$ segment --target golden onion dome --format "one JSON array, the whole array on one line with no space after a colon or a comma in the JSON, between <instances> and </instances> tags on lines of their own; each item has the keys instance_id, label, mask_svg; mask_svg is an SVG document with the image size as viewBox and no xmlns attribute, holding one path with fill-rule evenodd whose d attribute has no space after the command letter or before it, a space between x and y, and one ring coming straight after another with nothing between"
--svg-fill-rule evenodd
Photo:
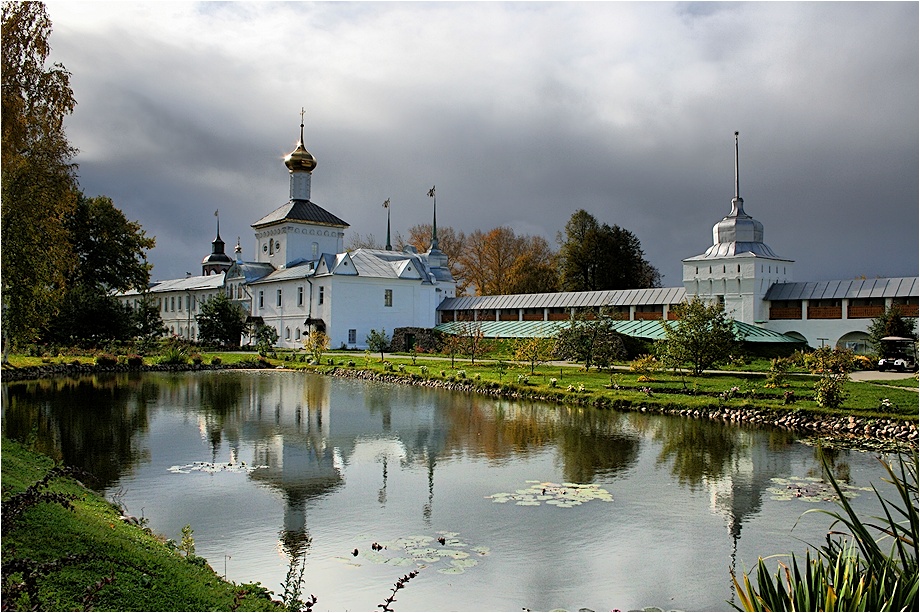
<instances>
[{"instance_id":1,"label":"golden onion dome","mask_svg":"<svg viewBox=\"0 0 920 613\"><path fill-rule=\"evenodd\" d=\"M305 149L302 140L297 143L297 148L284 158L284 163L290 171L304 171L311 172L315 168L317 163L315 157Z\"/></svg>"}]
</instances>

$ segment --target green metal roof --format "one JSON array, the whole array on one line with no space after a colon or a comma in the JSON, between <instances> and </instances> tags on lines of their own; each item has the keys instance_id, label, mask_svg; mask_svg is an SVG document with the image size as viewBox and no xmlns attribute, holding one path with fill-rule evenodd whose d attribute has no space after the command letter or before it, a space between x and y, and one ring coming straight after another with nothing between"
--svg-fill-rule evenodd
<instances>
[{"instance_id":1,"label":"green metal roof","mask_svg":"<svg viewBox=\"0 0 920 613\"><path fill-rule=\"evenodd\" d=\"M546 338L554 336L558 330L569 326L569 320L561 321L481 321L475 322L486 338ZM665 339L665 335L662 326L662 320L630 320L613 322L614 329L619 333L628 336L653 340ZM791 342L800 343L801 340L776 332L734 320L734 326L744 342L760 342L783 343ZM436 326L435 330L449 334L463 334L473 322L448 322ZM665 324L672 325L670 320Z\"/></svg>"}]
</instances>

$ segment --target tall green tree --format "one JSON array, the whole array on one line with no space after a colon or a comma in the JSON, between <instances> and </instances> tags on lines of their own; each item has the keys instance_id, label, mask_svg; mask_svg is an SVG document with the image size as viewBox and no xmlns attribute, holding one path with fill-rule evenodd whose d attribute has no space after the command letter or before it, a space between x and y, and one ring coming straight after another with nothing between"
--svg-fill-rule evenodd
<instances>
[{"instance_id":1,"label":"tall green tree","mask_svg":"<svg viewBox=\"0 0 920 613\"><path fill-rule=\"evenodd\" d=\"M657 343L656 349L659 359L670 366L689 366L694 375L700 375L705 370L728 362L733 354L739 352L740 344L733 322L726 314L722 304L704 302L697 297L675 306L673 310L678 319L674 321L661 321L665 338Z\"/></svg>"},{"instance_id":2,"label":"tall green tree","mask_svg":"<svg viewBox=\"0 0 920 613\"><path fill-rule=\"evenodd\" d=\"M246 327L246 314L240 305L233 301L223 292L219 292L218 294L203 302L196 317L199 333L199 340L205 344L211 344L226 347L239 347L242 335Z\"/></svg>"},{"instance_id":3,"label":"tall green tree","mask_svg":"<svg viewBox=\"0 0 920 613\"><path fill-rule=\"evenodd\" d=\"M73 264L68 285L97 288L106 292L134 290L143 291L148 287L151 267L147 260L147 252L155 247L155 238L147 236L139 222L129 220L110 198L105 196L88 197L81 192L77 194L76 207L64 218L74 256Z\"/></svg>"},{"instance_id":4,"label":"tall green tree","mask_svg":"<svg viewBox=\"0 0 920 613\"><path fill-rule=\"evenodd\" d=\"M583 363L586 372L594 365L602 369L609 366L615 361L626 357L626 349L622 337L615 329L615 319L604 311L599 314L581 310L573 315L567 327L560 330L556 336L554 351L559 358Z\"/></svg>"},{"instance_id":5,"label":"tall green tree","mask_svg":"<svg viewBox=\"0 0 920 613\"><path fill-rule=\"evenodd\" d=\"M594 216L583 210L577 210L557 238L560 245L558 256L559 286L564 291L589 291L643 288L660 286L661 278L659 271L646 260L639 239L629 231L616 225L600 224Z\"/></svg>"},{"instance_id":6,"label":"tall green tree","mask_svg":"<svg viewBox=\"0 0 920 613\"><path fill-rule=\"evenodd\" d=\"M2 176L1 251L4 341L20 344L34 341L45 324L55 316L64 292L72 254L64 221L75 205L76 167L71 161L76 152L66 138L63 123L76 104L70 84L70 73L60 64L48 65L52 25L42 2L4 2L2 6L2 31L0 37L2 48L2 153L0 157L0 172Z\"/></svg>"},{"instance_id":7,"label":"tall green tree","mask_svg":"<svg viewBox=\"0 0 920 613\"><path fill-rule=\"evenodd\" d=\"M87 197L78 191L75 206L63 219L72 254L66 276L66 282L57 316L50 321L40 339L46 342L69 343L82 346L94 346L111 341L126 341L136 337L149 336L158 326L152 313L136 312L130 308L119 308L113 292L135 289L142 292L148 288L150 267L145 253L155 245L155 239L147 237L138 222L129 221L107 196Z\"/></svg>"},{"instance_id":8,"label":"tall green tree","mask_svg":"<svg viewBox=\"0 0 920 613\"><path fill-rule=\"evenodd\" d=\"M910 338L916 338L916 319L902 316L898 305L893 305L884 311L882 315L873 319L868 328L868 342L877 354L883 354L883 349L881 339L887 336Z\"/></svg>"}]
</instances>

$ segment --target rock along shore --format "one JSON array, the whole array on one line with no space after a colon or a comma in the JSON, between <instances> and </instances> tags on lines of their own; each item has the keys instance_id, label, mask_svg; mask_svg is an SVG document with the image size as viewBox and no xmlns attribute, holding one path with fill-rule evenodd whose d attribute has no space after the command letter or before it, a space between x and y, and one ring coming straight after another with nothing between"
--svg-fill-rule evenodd
<instances>
[{"instance_id":1,"label":"rock along shore","mask_svg":"<svg viewBox=\"0 0 920 613\"><path fill-rule=\"evenodd\" d=\"M480 394L485 396L641 412L782 428L803 436L827 439L831 444L838 442L848 446L881 449L907 445L916 449L918 442L918 426L914 421L813 414L806 410L767 410L751 405L689 408L673 402L661 403L650 399L639 402L626 399L614 400L564 392L531 392L516 386L491 383L483 384L468 380L453 381L350 368L332 367L318 372L324 375ZM226 365L194 364L185 365L103 366L92 364L45 364L38 366L2 370L2 382L121 372L183 372L277 368L270 364L255 360Z\"/></svg>"}]
</instances>

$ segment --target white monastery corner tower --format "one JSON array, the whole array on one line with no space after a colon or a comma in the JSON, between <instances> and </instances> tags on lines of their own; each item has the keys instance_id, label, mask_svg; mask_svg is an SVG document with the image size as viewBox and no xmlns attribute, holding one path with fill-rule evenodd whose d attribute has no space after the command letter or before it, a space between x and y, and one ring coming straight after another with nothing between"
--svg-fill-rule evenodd
<instances>
[{"instance_id":1,"label":"white monastery corner tower","mask_svg":"<svg viewBox=\"0 0 920 613\"><path fill-rule=\"evenodd\" d=\"M705 253L683 260L683 283L687 295L699 297L704 300L722 303L728 316L741 322L762 323L769 319L769 303L763 299L773 283L785 283L791 279L794 261L777 256L770 247L763 242L763 224L745 213L739 187L739 167L738 132L735 132L735 195L731 202L732 208L730 213L713 226L713 244Z\"/></svg>"}]
</instances>

